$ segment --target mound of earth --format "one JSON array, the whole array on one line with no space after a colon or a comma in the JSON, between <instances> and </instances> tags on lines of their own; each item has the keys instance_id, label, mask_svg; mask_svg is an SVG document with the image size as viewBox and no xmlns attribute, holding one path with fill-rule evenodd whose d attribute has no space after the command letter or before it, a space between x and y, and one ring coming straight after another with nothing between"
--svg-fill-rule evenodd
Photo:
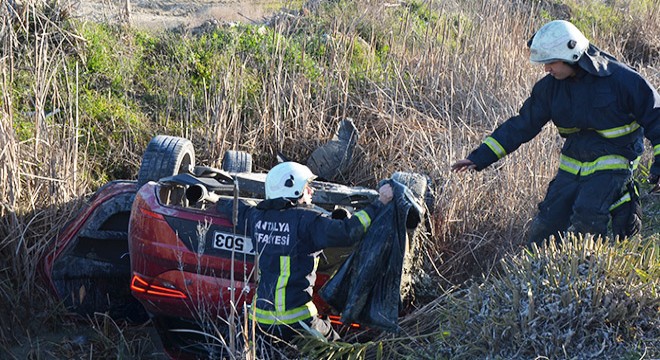
<instances>
[{"instance_id":1,"label":"mound of earth","mask_svg":"<svg viewBox=\"0 0 660 360\"><path fill-rule=\"evenodd\" d=\"M189 28L196 27L208 21L236 22L249 23L260 23L283 7L287 3L283 0L190 0L186 1L170 0L81 0L71 2L71 13L75 16L91 21L110 23L126 22L128 18L131 26L142 29L159 30L183 26Z\"/></svg>"}]
</instances>

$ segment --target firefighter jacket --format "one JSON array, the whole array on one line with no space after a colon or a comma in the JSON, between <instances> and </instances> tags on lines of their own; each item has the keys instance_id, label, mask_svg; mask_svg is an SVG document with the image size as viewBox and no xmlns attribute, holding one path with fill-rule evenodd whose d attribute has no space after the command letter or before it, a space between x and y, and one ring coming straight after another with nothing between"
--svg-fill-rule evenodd
<instances>
[{"instance_id":1,"label":"firefighter jacket","mask_svg":"<svg viewBox=\"0 0 660 360\"><path fill-rule=\"evenodd\" d=\"M476 170L481 170L508 154L516 150L519 146L535 137L547 122L552 121L560 134L565 140L561 152L559 169L574 175L587 176L599 171L630 171L635 168L644 149L643 136L647 137L653 145L655 160L650 170L654 174L660 174L660 95L648 82L632 69L592 45L576 64L576 76L559 81L549 74L534 85L531 95L523 104L518 115L512 117L502 124L475 150L468 157L476 166Z\"/></svg>"},{"instance_id":2,"label":"firefighter jacket","mask_svg":"<svg viewBox=\"0 0 660 360\"><path fill-rule=\"evenodd\" d=\"M316 272L322 248L348 246L360 240L366 232L381 203L377 201L345 219L333 219L311 206L297 205L283 198L266 200L253 207L239 202L237 226L244 227L246 234L251 236L255 250L258 255L259 279L253 307L256 303L255 315L258 322L265 325L294 324L317 315L317 309L312 301L313 289L316 278ZM227 212L231 207L222 211Z\"/></svg>"}]
</instances>

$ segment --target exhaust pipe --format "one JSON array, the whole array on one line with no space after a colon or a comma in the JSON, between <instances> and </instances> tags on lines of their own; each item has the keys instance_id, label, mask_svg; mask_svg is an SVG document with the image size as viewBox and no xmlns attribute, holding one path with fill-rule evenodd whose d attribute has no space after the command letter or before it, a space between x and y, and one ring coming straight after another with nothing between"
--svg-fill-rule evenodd
<instances>
[{"instance_id":1,"label":"exhaust pipe","mask_svg":"<svg viewBox=\"0 0 660 360\"><path fill-rule=\"evenodd\" d=\"M191 203L197 203L201 201L207 201L215 203L220 199L220 195L215 193L209 193L206 187L198 184L192 185L187 188L185 192L186 199Z\"/></svg>"}]
</instances>

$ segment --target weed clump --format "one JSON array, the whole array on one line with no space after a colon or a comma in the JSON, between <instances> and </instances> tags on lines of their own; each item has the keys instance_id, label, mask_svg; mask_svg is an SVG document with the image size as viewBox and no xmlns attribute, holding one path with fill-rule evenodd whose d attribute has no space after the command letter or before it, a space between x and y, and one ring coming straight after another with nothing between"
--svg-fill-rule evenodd
<instances>
[{"instance_id":1,"label":"weed clump","mask_svg":"<svg viewBox=\"0 0 660 360\"><path fill-rule=\"evenodd\" d=\"M429 358L473 359L479 358L532 359L540 356L550 358L605 359L640 358L645 355L654 358L660 355L660 251L657 236L642 240L638 238L612 243L589 237L570 235L555 243L503 257L497 270L470 285L449 293L404 320L402 327L406 334L416 334L422 346L430 349ZM393 342L393 351L406 353L410 339Z\"/></svg>"}]
</instances>

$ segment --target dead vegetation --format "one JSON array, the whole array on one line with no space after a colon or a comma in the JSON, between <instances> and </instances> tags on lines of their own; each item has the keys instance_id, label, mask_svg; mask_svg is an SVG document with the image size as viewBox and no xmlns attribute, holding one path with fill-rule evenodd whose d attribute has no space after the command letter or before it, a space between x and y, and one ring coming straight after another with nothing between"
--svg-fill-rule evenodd
<instances>
[{"instance_id":1,"label":"dead vegetation","mask_svg":"<svg viewBox=\"0 0 660 360\"><path fill-rule=\"evenodd\" d=\"M519 252L526 228L556 169L560 141L550 126L536 139L486 171L460 176L448 173L449 165L480 143L484 135L517 110L542 71L528 63L525 42L549 16L584 21L587 37L620 58L631 62L659 88L660 7L652 1L617 1L602 10L604 19L584 17L572 2L536 1L440 1L385 4L379 1L320 2L314 7L284 11L261 26L212 26L193 37L185 31L146 34L110 24L101 26L71 21L58 1L4 1L0 10L2 117L0 124L0 295L0 314L7 324L0 331L0 343L5 350L18 343L27 344L42 325L56 329L65 316L38 279L38 262L49 240L75 212L77 202L109 179L135 176L142 151L151 135L165 133L192 138L203 159L218 159L227 148L255 153L256 171L270 168L278 151L300 162L332 135L339 120L351 116L359 129L361 152L346 182L370 186L395 171L422 172L433 178L437 197L425 254L424 270L438 279L414 305L420 307L404 321L406 340L384 339L392 354L405 354L413 343L429 350L429 358L515 357L588 358L615 354L638 358L646 353L658 355L658 256L656 227L646 227L645 239L635 249L582 242L567 246L568 253L548 248L534 255ZM109 352L85 343L80 353L94 349L117 354L128 343L146 347L143 341L103 341ZM243 41L214 47L213 35L230 37L238 31ZM644 197L647 214L654 214L655 198ZM585 257L584 247L591 246L603 257ZM75 357L69 351L65 342L58 345L63 357ZM618 307L634 305L635 317ZM646 254L636 263L629 253ZM631 268L611 268L621 261ZM640 271L647 273L648 281L642 284ZM605 7L602 1L582 2ZM139 357L133 348L127 357ZM543 283L557 280L555 288ZM429 295L438 299L427 305Z\"/></svg>"}]
</instances>

